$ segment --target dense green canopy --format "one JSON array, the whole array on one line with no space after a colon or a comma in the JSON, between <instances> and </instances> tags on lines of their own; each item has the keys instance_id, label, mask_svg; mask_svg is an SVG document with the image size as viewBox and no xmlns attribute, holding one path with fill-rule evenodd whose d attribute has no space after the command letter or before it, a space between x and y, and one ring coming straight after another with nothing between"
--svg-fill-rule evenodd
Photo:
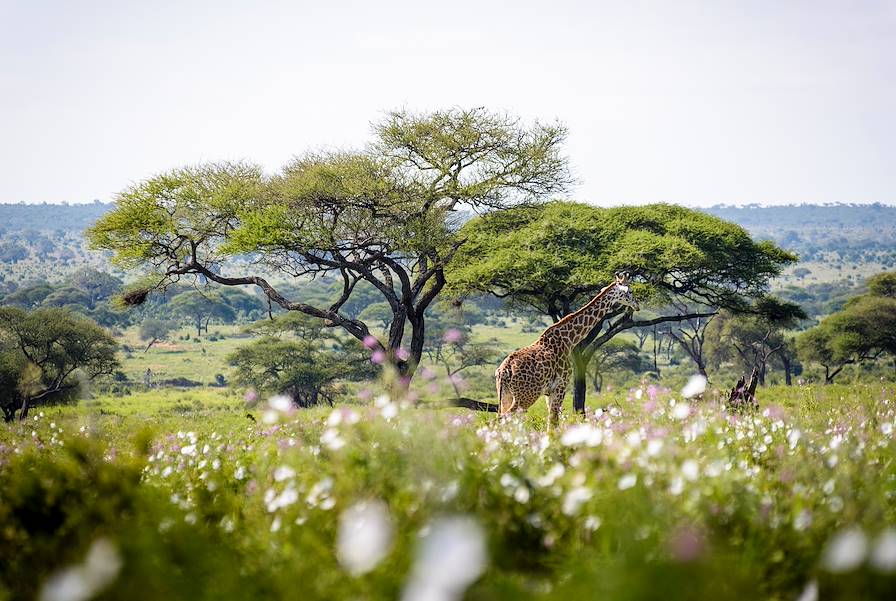
<instances>
[{"instance_id":1,"label":"dense green canopy","mask_svg":"<svg viewBox=\"0 0 896 601\"><path fill-rule=\"evenodd\" d=\"M42 308L29 312L13 307L0 308L0 372L0 403L6 420L12 419L18 410L23 419L30 405L68 398L79 389L78 370L89 380L104 374L111 374L118 363L115 355L118 345L107 332L90 320L58 308Z\"/></svg>"},{"instance_id":2,"label":"dense green canopy","mask_svg":"<svg viewBox=\"0 0 896 601\"><path fill-rule=\"evenodd\" d=\"M450 287L455 293L487 292L522 302L555 319L575 308L612 280L614 272L629 271L635 279L634 289L643 304L661 306L676 300L717 307L745 308L750 298L764 295L769 279L780 273L782 267L797 259L769 242L755 242L743 228L710 215L676 205L656 204L637 207L602 208L574 202L554 202L543 205L520 207L473 219L459 231L465 242L456 255L449 272Z\"/></svg>"},{"instance_id":3,"label":"dense green canopy","mask_svg":"<svg viewBox=\"0 0 896 601\"><path fill-rule=\"evenodd\" d=\"M364 379L373 375L373 367L368 354L357 340L336 335L334 331L325 329L320 321L296 312L291 312L252 325L248 330L263 336L242 346L228 356L228 361L234 368L234 378L239 385L268 393L289 395L298 406L308 407L323 402L333 403L340 390L339 381Z\"/></svg>"},{"instance_id":4,"label":"dense green canopy","mask_svg":"<svg viewBox=\"0 0 896 601\"><path fill-rule=\"evenodd\" d=\"M818 363L824 367L826 382L831 382L842 370L845 365L871 360L886 354L896 357L896 273L883 273L868 279L869 293L849 299L844 308L826 318L816 327L803 333L797 342L801 357L806 361Z\"/></svg>"}]
</instances>

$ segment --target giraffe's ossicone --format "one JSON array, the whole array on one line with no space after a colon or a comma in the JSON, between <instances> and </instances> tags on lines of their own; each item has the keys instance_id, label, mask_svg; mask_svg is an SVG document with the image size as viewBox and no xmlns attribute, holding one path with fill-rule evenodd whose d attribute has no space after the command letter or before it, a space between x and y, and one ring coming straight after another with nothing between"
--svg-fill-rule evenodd
<instances>
[{"instance_id":1,"label":"giraffe's ossicone","mask_svg":"<svg viewBox=\"0 0 896 601\"><path fill-rule=\"evenodd\" d=\"M550 430L557 425L572 369L570 353L606 315L620 307L626 307L637 312L640 308L628 285L628 273L618 274L614 282L600 291L596 296L579 310L568 315L546 329L533 344L515 351L505 358L496 371L496 387L500 405L499 410L500 415L526 411L544 394L547 398L549 417L548 426Z\"/></svg>"}]
</instances>

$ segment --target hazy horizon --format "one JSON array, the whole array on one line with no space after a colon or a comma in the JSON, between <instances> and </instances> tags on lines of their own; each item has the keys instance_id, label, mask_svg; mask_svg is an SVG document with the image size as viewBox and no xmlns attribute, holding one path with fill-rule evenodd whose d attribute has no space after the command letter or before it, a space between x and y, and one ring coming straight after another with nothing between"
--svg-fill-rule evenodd
<instances>
[{"instance_id":1,"label":"hazy horizon","mask_svg":"<svg viewBox=\"0 0 896 601\"><path fill-rule=\"evenodd\" d=\"M456 106L483 106L516 114L525 120L562 121L571 130L566 150L579 183L566 197L602 205L668 201L693 206L761 204L896 203L896 116L896 2L721 2L551 3L520 2L509 8L464 0L445 8L402 1L315 4L267 1L231 7L208 1L132 3L101 0L80 2L7 2L0 5L0 54L5 66L0 84L0 122L5 142L0 148L0 203L106 202L131 183L183 164L222 160L248 160L272 172L304 150L331 147L359 147L370 139L370 124L391 109L431 110Z\"/></svg>"}]
</instances>

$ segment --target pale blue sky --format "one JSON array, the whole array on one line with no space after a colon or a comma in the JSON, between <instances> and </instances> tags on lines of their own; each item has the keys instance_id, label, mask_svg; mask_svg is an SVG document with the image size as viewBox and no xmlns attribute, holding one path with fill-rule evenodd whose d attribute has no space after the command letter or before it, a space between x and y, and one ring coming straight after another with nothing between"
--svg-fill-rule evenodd
<instances>
[{"instance_id":1,"label":"pale blue sky","mask_svg":"<svg viewBox=\"0 0 896 601\"><path fill-rule=\"evenodd\" d=\"M0 0L0 202L43 202L107 200L129 183L181 164L243 157L274 171L294 155L313 148L359 146L369 139L369 124L390 108L430 109L458 105L505 109L527 118L560 119L571 129L567 150L580 185L570 196L600 205L670 200L686 204L820 202L896 202L896 2L797 1L601 2L333 1L299 2Z\"/></svg>"}]
</instances>

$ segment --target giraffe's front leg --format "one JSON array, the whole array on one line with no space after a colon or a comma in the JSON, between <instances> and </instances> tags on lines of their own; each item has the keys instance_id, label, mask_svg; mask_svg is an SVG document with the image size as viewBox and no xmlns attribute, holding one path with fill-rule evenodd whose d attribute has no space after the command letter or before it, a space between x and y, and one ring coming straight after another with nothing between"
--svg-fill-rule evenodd
<instances>
[{"instance_id":1,"label":"giraffe's front leg","mask_svg":"<svg viewBox=\"0 0 896 601\"><path fill-rule=\"evenodd\" d=\"M550 390L547 395L548 413L548 433L558 428L561 414L563 401L566 393L567 383L564 381L559 383Z\"/></svg>"}]
</instances>

